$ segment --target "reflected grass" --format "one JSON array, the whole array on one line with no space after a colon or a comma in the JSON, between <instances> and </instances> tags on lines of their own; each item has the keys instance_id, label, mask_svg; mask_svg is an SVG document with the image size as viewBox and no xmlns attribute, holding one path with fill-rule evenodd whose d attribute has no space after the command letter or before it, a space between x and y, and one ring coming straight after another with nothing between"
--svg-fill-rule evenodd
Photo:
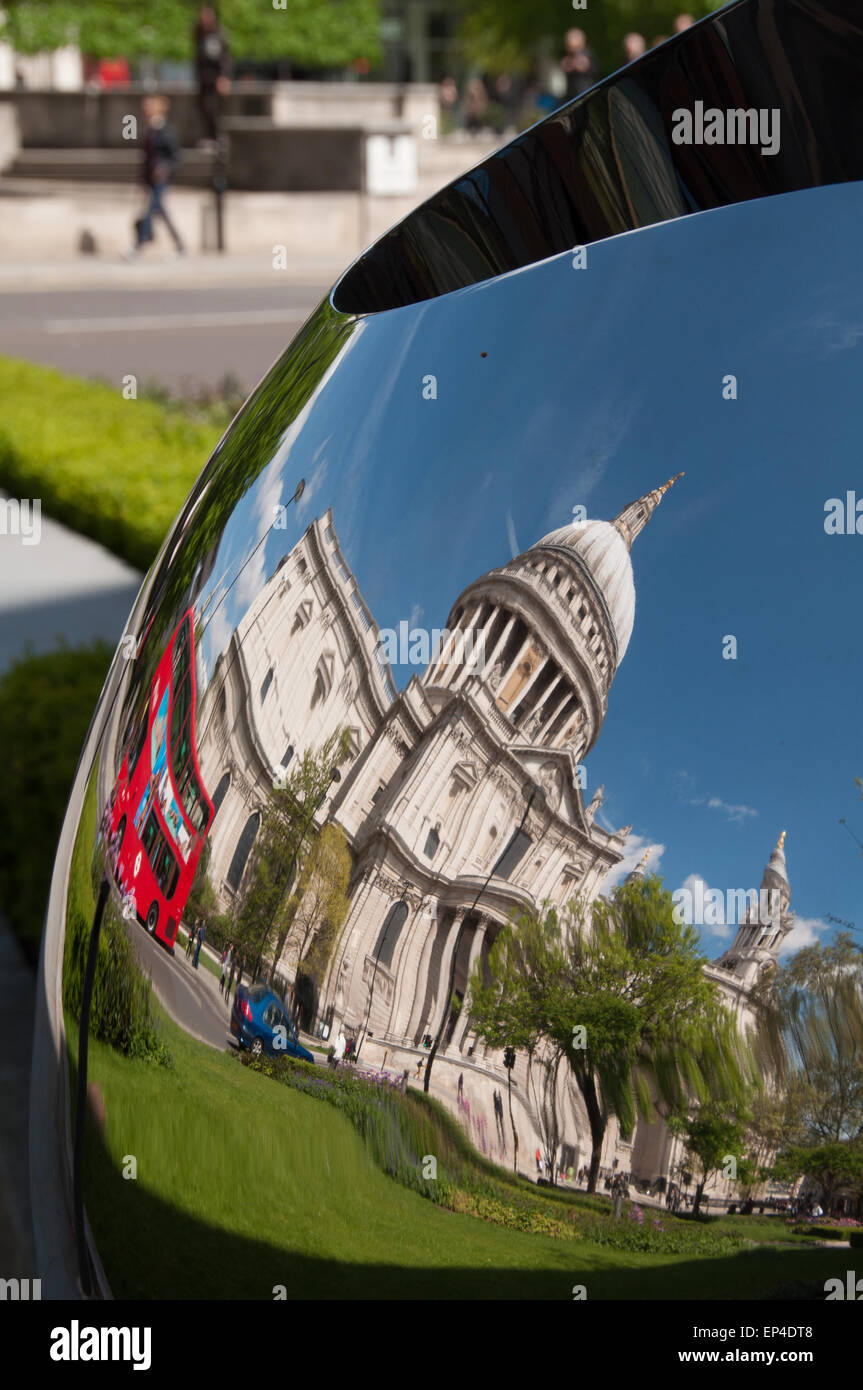
<instances>
[{"instance_id":1,"label":"reflected grass","mask_svg":"<svg viewBox=\"0 0 863 1390\"><path fill-rule=\"evenodd\" d=\"M177 1065L171 1070L122 1056L96 1040L90 1043L90 1080L98 1083L107 1109L104 1135L89 1122L85 1190L89 1218L112 1291L120 1298L272 1298L275 1286L284 1285L289 1297L571 1298L573 1284L585 1284L589 1298L741 1298L759 1295L779 1283L820 1280L844 1271L848 1252L787 1249L697 1260L607 1249L509 1230L441 1209L394 1182L375 1166L361 1138L338 1111L239 1066L234 1058L195 1042L163 1015L160 1023ZM138 1177L122 1177L133 1157Z\"/></svg>"}]
</instances>

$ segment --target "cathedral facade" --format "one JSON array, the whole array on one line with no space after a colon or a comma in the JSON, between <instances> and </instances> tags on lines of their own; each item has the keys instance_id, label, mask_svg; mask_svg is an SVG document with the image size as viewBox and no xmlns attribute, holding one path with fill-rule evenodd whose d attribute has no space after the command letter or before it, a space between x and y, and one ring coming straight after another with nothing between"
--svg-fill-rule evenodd
<instances>
[{"instance_id":1,"label":"cathedral facade","mask_svg":"<svg viewBox=\"0 0 863 1390\"><path fill-rule=\"evenodd\" d=\"M631 503L613 521L589 520L552 531L514 559L472 581L456 599L426 668L397 690L381 634L341 550L331 511L313 521L258 594L220 657L202 700L198 721L200 771L215 804L209 873L223 911L238 903L254 843L275 780L305 749L316 749L337 729L348 729L349 755L319 809L316 824L337 823L351 852L350 908L322 985L313 1026L353 1034L366 1061L407 1070L428 1054L422 1042L446 1025L434 1066L432 1091L464 1116L477 1142L497 1158L511 1157L509 1126L493 1124L509 1080L522 1161L543 1146L525 1058L519 1057L509 1079L501 1057L478 1041L467 1009L450 1010L451 993L463 1001L474 963L487 955L513 911L547 902L563 908L573 897L596 898L610 870L621 862L630 826L608 833L595 820L603 789L586 800L586 761L603 725L611 682L630 641L636 611L631 549L675 479ZM601 1163L650 1181L671 1172L679 1154L663 1124L640 1125L625 1138L611 1122ZM730 950L708 970L746 1023L746 993L764 960L774 959L779 940L767 940L756 920L747 922ZM563 1079L560 1100L566 1166L589 1162L589 1128L573 1083ZM767 871L783 889L784 935L790 894L780 842ZM290 937L277 970L291 980L299 967Z\"/></svg>"}]
</instances>

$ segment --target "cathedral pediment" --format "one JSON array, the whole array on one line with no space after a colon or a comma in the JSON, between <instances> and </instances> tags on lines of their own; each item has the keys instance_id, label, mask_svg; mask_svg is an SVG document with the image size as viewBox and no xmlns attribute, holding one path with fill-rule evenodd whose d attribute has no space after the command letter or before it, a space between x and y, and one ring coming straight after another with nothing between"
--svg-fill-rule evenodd
<instances>
[{"instance_id":1,"label":"cathedral pediment","mask_svg":"<svg viewBox=\"0 0 863 1390\"><path fill-rule=\"evenodd\" d=\"M478 780L478 773L475 765L472 761L465 760L455 764L452 771L452 776L462 783L466 789L470 789L474 787Z\"/></svg>"}]
</instances>

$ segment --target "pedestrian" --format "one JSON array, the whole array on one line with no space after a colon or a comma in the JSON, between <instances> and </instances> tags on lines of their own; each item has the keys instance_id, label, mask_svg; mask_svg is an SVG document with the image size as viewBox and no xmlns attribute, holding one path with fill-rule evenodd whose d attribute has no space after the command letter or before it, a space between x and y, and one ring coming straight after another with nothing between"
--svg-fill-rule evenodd
<instances>
[{"instance_id":1,"label":"pedestrian","mask_svg":"<svg viewBox=\"0 0 863 1390\"><path fill-rule=\"evenodd\" d=\"M339 1064L344 1058L346 1047L346 1041L342 1030L340 1028L333 1050L333 1055L332 1060L334 1068L337 1068Z\"/></svg>"},{"instance_id":2,"label":"pedestrian","mask_svg":"<svg viewBox=\"0 0 863 1390\"><path fill-rule=\"evenodd\" d=\"M347 1063L351 1061L353 1054L355 1039L352 1037L347 1040L344 1057L345 1062Z\"/></svg>"},{"instance_id":3,"label":"pedestrian","mask_svg":"<svg viewBox=\"0 0 863 1390\"><path fill-rule=\"evenodd\" d=\"M223 953L221 960L220 994L223 994L227 973L231 965L232 953L232 947L230 942Z\"/></svg>"},{"instance_id":4,"label":"pedestrian","mask_svg":"<svg viewBox=\"0 0 863 1390\"><path fill-rule=\"evenodd\" d=\"M193 948L194 942L194 937L197 929L195 923L191 923L187 929L187 934L186 957L189 957Z\"/></svg>"},{"instance_id":5,"label":"pedestrian","mask_svg":"<svg viewBox=\"0 0 863 1390\"><path fill-rule=\"evenodd\" d=\"M233 984L235 973L235 961L232 959L226 986L225 991L225 998L230 1008L231 1001L231 989Z\"/></svg>"},{"instance_id":6,"label":"pedestrian","mask_svg":"<svg viewBox=\"0 0 863 1390\"><path fill-rule=\"evenodd\" d=\"M488 105L488 93L484 82L481 77L473 77L467 84L465 100L465 128L470 134L475 134L484 126Z\"/></svg>"},{"instance_id":7,"label":"pedestrian","mask_svg":"<svg viewBox=\"0 0 863 1390\"><path fill-rule=\"evenodd\" d=\"M642 56L646 50L646 40L642 35L636 32L632 32L624 36L622 43L624 65L636 60Z\"/></svg>"},{"instance_id":8,"label":"pedestrian","mask_svg":"<svg viewBox=\"0 0 863 1390\"><path fill-rule=\"evenodd\" d=\"M458 1079L458 1085L457 1092L459 1100L463 1099L464 1084L464 1080L463 1073L460 1073Z\"/></svg>"},{"instance_id":9,"label":"pedestrian","mask_svg":"<svg viewBox=\"0 0 863 1390\"><path fill-rule=\"evenodd\" d=\"M541 1177L542 1175L542 1163L541 1152L539 1148L536 1149L535 1157L537 1168L538 1175Z\"/></svg>"},{"instance_id":10,"label":"pedestrian","mask_svg":"<svg viewBox=\"0 0 863 1390\"><path fill-rule=\"evenodd\" d=\"M212 6L203 6L200 11L193 34L195 51L195 66L198 91L198 105L205 133L201 144L217 145L221 135L221 100L230 93L230 58L228 42L218 23L217 17Z\"/></svg>"},{"instance_id":11,"label":"pedestrian","mask_svg":"<svg viewBox=\"0 0 863 1390\"><path fill-rule=\"evenodd\" d=\"M145 121L143 145L143 182L148 191L148 201L144 213L135 223L136 243L126 254L126 259L131 260L137 257L144 245L154 240L153 219L161 216L173 240L177 255L183 255L185 250L182 239L165 206L165 198L180 157L180 149L177 137L167 119L169 103L163 96L146 96L141 103Z\"/></svg>"},{"instance_id":12,"label":"pedestrian","mask_svg":"<svg viewBox=\"0 0 863 1390\"><path fill-rule=\"evenodd\" d=\"M578 28L573 28L567 31L565 38L565 53L560 65L566 77L566 87L565 102L569 102L594 86L599 79L599 70L593 53L587 46L584 31Z\"/></svg>"},{"instance_id":13,"label":"pedestrian","mask_svg":"<svg viewBox=\"0 0 863 1390\"><path fill-rule=\"evenodd\" d=\"M417 1062L416 1069L416 1079L420 1079L422 1074L424 1060L421 1056Z\"/></svg>"},{"instance_id":14,"label":"pedestrian","mask_svg":"<svg viewBox=\"0 0 863 1390\"><path fill-rule=\"evenodd\" d=\"M198 970L198 963L201 947L203 943L206 932L205 924L204 926L203 922L199 928L193 964L194 968Z\"/></svg>"}]
</instances>

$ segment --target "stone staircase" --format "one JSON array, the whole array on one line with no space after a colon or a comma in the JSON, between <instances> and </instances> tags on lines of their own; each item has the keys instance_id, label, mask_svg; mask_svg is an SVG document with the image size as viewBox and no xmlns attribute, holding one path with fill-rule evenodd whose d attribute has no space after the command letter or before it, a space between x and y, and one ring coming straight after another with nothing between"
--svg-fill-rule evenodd
<instances>
[{"instance_id":1,"label":"stone staircase","mask_svg":"<svg viewBox=\"0 0 863 1390\"><path fill-rule=\"evenodd\" d=\"M125 149L54 149L24 148L4 171L5 179L97 184L139 184L141 180L141 156L139 148ZM482 160L501 144L500 137L492 136L462 140L451 137L435 141L418 140L418 177L417 202L424 200ZM208 150L184 149L173 182L177 187L209 188L213 171L213 156Z\"/></svg>"}]
</instances>

